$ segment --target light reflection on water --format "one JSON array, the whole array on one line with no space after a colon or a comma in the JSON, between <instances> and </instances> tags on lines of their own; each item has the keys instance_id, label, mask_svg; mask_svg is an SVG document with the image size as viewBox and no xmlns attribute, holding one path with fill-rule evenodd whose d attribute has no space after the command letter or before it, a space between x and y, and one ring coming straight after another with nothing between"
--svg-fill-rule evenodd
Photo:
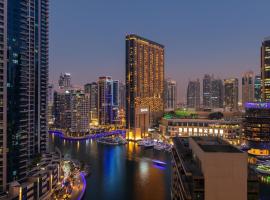
<instances>
[{"instance_id":1,"label":"light reflection on water","mask_svg":"<svg viewBox=\"0 0 270 200\"><path fill-rule=\"evenodd\" d=\"M74 158L84 162L90 165L91 176L87 177L87 187L84 199L111 200L122 200L130 199L149 200L153 199L157 200L170 199L170 180L171 176L170 161L170 155L165 152L159 152L153 149L145 150L134 143L128 143L127 145L119 146L109 146L98 144L94 141L80 141L79 143L72 141L64 141L57 137L55 137L53 142L52 137L50 148L53 149L55 145L61 150L64 155L67 154L72 158ZM164 161L168 164L164 167L158 166L153 164L152 159Z\"/></svg>"}]
</instances>

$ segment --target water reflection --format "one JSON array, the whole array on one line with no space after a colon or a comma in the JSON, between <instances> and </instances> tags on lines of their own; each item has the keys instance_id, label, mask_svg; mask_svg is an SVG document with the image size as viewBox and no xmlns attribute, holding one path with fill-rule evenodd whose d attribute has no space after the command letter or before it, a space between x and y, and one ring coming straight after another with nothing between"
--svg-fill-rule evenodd
<instances>
[{"instance_id":1,"label":"water reflection","mask_svg":"<svg viewBox=\"0 0 270 200\"><path fill-rule=\"evenodd\" d=\"M56 136L54 140L51 137L51 143L50 148L52 149L57 145L64 155L66 154L72 157L89 164L92 174L87 179L87 188L85 196L85 199L96 199L100 200L111 199L109 200L135 199L146 200L153 199L157 200L170 199L170 178L171 174L170 167L170 154L163 152L159 152L152 149L146 150L143 149L134 143L129 143L124 146L107 146L100 144L98 144L93 140L76 142L62 140ZM158 166L153 163L151 159L155 159L167 162L167 166L163 167Z\"/></svg>"}]
</instances>

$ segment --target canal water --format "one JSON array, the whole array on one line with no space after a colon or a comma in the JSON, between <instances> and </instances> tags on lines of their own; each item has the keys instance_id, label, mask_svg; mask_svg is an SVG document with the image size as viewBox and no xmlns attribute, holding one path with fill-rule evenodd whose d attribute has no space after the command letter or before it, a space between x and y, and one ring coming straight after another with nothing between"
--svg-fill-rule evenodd
<instances>
[{"instance_id":1,"label":"canal water","mask_svg":"<svg viewBox=\"0 0 270 200\"><path fill-rule=\"evenodd\" d=\"M126 145L118 146L111 146L99 144L92 140L80 141L81 142L75 141L64 140L54 135L50 135L50 140L49 145L51 151L57 146L65 156L84 162L90 166L91 175L86 178L87 184L84 200L138 200L170 200L171 172L171 158L169 153L152 149L144 149L131 142ZM260 200L270 200L270 177L265 176L260 184ZM168 163L165 167L158 166L153 163L153 160L159 160Z\"/></svg>"},{"instance_id":2,"label":"canal water","mask_svg":"<svg viewBox=\"0 0 270 200\"><path fill-rule=\"evenodd\" d=\"M90 165L91 175L87 177L87 186L84 200L134 200L148 200L152 199L159 200L163 200L170 199L171 171L171 159L169 153L155 150L153 149L144 149L131 142L126 145L118 146L111 146L95 143L97 142L91 140L76 142L78 141L73 141L63 140L56 136L52 135L50 137L50 149L53 151L56 145L62 152L65 155L83 162ZM164 167L159 166L153 163L153 159L163 161L168 164Z\"/></svg>"}]
</instances>

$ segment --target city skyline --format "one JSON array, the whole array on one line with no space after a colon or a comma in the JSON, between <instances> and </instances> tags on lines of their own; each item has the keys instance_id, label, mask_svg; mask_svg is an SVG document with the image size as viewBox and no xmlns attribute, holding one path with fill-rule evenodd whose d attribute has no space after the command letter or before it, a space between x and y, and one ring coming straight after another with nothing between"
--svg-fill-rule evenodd
<instances>
[{"instance_id":1,"label":"city skyline","mask_svg":"<svg viewBox=\"0 0 270 200\"><path fill-rule=\"evenodd\" d=\"M258 74L260 69L260 49L261 41L269 35L269 30L264 25L267 21L267 6L269 2L263 1L259 3L245 2L245 6L240 6L242 1L236 2L208 3L175 3L168 5L157 1L149 15L147 11L152 2L144 3L139 16L132 12L127 12L138 9L141 2L136 2L131 5L127 2L119 1L113 3L95 2L84 2L75 6L72 1L65 1L65 5L60 1L55 1L51 3L50 37L51 41L50 56L50 78L55 84L61 71L69 72L73 75L75 84L84 85L82 80L91 81L96 81L98 76L108 75L124 82L124 51L125 47L123 39L127 33L135 33L163 44L166 50L165 59L165 77L175 79L178 84L178 95L180 101L184 101L188 80L194 77L202 78L205 72L214 74L219 78L241 77L243 72L251 70ZM70 18L67 13L74 8L83 11ZM167 14L160 16L160 12ZM61 7L61 12L56 11ZM106 37L109 32L111 37ZM75 32L79 32L75 38ZM95 73L91 72L94 68ZM196 44L196 50L194 45L190 44Z\"/></svg>"}]
</instances>

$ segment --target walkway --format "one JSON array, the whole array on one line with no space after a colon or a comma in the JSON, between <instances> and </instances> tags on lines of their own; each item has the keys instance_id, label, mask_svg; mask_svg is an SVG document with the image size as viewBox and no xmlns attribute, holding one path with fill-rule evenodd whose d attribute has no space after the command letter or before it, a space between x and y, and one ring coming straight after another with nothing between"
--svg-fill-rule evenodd
<instances>
[{"instance_id":1,"label":"walkway","mask_svg":"<svg viewBox=\"0 0 270 200\"><path fill-rule=\"evenodd\" d=\"M71 200L81 200L85 192L86 186L86 182L84 174L81 171L79 181L80 183L73 186L73 189L71 195Z\"/></svg>"},{"instance_id":2,"label":"walkway","mask_svg":"<svg viewBox=\"0 0 270 200\"><path fill-rule=\"evenodd\" d=\"M49 133L52 134L58 135L60 137L67 140L82 140L95 139L97 138L110 136L115 135L119 135L119 134L123 135L127 132L124 130L118 130L106 132L94 134L91 134L84 137L79 137L65 136L62 131L56 130L49 130Z\"/></svg>"}]
</instances>

